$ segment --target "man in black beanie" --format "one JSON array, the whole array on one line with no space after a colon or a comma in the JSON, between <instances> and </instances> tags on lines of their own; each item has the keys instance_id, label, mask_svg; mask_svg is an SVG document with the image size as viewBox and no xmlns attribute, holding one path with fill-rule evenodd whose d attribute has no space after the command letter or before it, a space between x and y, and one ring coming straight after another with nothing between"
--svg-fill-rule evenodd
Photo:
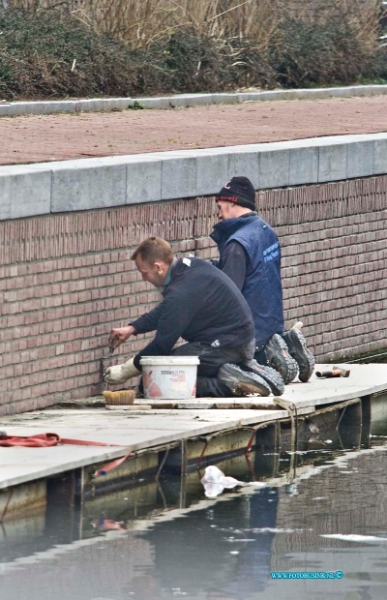
<instances>
[{"instance_id":1,"label":"man in black beanie","mask_svg":"<svg viewBox=\"0 0 387 600\"><path fill-rule=\"evenodd\" d=\"M295 327L284 334L284 323L282 289L280 269L281 263L281 252L278 237L274 231L255 211L255 190L249 178L238 176L228 181L216 196L220 222L216 224L210 237L217 243L220 255L220 260L212 262L228 275L242 292L252 312L255 328L256 341L255 360L262 365L270 365L282 375L285 383L292 381L298 373L300 381L307 382L312 375L315 362L313 355L308 349L303 335L299 329Z\"/></svg>"}]
</instances>

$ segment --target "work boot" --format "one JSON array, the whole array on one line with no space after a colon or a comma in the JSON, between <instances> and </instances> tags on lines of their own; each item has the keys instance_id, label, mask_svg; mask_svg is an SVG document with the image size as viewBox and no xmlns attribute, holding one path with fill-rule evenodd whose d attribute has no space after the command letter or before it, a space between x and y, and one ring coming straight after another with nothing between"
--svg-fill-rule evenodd
<instances>
[{"instance_id":1,"label":"work boot","mask_svg":"<svg viewBox=\"0 0 387 600\"><path fill-rule=\"evenodd\" d=\"M238 396L243 397L252 394L258 394L262 396L266 396L270 395L271 391L269 386L264 379L255 373L243 371L240 367L234 364L226 363L220 368L217 376L220 382L228 388L232 396Z\"/></svg>"},{"instance_id":2,"label":"work boot","mask_svg":"<svg viewBox=\"0 0 387 600\"><path fill-rule=\"evenodd\" d=\"M276 396L280 396L284 393L285 389L284 381L281 375L274 369L268 366L261 365L254 359L242 364L241 367L244 370L254 373L259 376L265 381L266 381L271 389L272 393Z\"/></svg>"},{"instance_id":3,"label":"work boot","mask_svg":"<svg viewBox=\"0 0 387 600\"><path fill-rule=\"evenodd\" d=\"M296 361L289 353L288 347L283 338L278 334L274 334L266 345L264 349L268 365L279 372L285 384L289 383L296 377L298 370L298 365Z\"/></svg>"},{"instance_id":4,"label":"work boot","mask_svg":"<svg viewBox=\"0 0 387 600\"><path fill-rule=\"evenodd\" d=\"M306 345L306 341L300 329L296 328L292 328L288 332L284 333L283 337L288 347L290 355L294 358L298 365L299 371L299 378L301 382L307 382L313 373L315 364L315 359L313 355Z\"/></svg>"}]
</instances>

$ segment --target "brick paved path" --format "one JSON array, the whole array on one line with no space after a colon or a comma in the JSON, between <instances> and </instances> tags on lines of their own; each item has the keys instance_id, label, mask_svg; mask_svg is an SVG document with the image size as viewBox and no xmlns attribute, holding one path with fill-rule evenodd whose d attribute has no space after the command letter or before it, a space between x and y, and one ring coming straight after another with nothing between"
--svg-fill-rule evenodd
<instances>
[{"instance_id":1,"label":"brick paved path","mask_svg":"<svg viewBox=\"0 0 387 600\"><path fill-rule=\"evenodd\" d=\"M368 133L387 131L387 95L369 98L352 98L308 101L300 100L199 107L185 109L124 111L108 113L84 113L72 115L27 116L10 118L6 117L0 118L0 164L15 164L130 154L145 152L225 146L341 134Z\"/></svg>"}]
</instances>

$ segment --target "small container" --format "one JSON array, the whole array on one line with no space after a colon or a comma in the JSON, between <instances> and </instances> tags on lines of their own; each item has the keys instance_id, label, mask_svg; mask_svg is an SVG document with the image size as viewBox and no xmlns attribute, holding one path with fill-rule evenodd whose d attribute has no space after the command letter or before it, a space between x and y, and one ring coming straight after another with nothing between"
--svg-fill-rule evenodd
<instances>
[{"instance_id":1,"label":"small container","mask_svg":"<svg viewBox=\"0 0 387 600\"><path fill-rule=\"evenodd\" d=\"M197 367L200 363L198 356L148 356L140 358L140 363L142 367L144 394L145 399L191 399L196 396Z\"/></svg>"}]
</instances>

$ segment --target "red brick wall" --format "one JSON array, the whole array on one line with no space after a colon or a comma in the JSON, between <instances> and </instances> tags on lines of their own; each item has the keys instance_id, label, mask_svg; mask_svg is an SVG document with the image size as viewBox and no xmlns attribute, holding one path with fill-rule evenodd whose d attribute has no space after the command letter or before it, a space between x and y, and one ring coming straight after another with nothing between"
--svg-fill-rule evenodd
<instances>
[{"instance_id":1,"label":"red brick wall","mask_svg":"<svg viewBox=\"0 0 387 600\"><path fill-rule=\"evenodd\" d=\"M282 246L282 269L285 315L288 325L299 319L304 322L306 335L318 361L333 360L375 351L387 347L386 339L387 299L386 294L387 258L386 231L387 209L387 176L285 190L276 190L258 193L260 214L276 227Z\"/></svg>"},{"instance_id":2,"label":"red brick wall","mask_svg":"<svg viewBox=\"0 0 387 600\"><path fill-rule=\"evenodd\" d=\"M215 203L210 197L190 200L0 222L0 414L19 412L50 405L63 398L78 398L96 395L101 392L100 359L107 351L107 337L112 326L124 324L154 305L159 299L158 291L141 281L130 259L131 252L141 240L151 235L159 235L171 241L176 252L193 252L204 257L216 256L216 249L207 237L216 221ZM284 190L261 191L257 194L259 213L276 228L282 243L284 293L287 324L303 319L309 344L320 361L381 349L386 346L387 301L385 295L386 258L387 176L367 179ZM143 335L125 345L117 360L130 356L144 344Z\"/></svg>"}]
</instances>

